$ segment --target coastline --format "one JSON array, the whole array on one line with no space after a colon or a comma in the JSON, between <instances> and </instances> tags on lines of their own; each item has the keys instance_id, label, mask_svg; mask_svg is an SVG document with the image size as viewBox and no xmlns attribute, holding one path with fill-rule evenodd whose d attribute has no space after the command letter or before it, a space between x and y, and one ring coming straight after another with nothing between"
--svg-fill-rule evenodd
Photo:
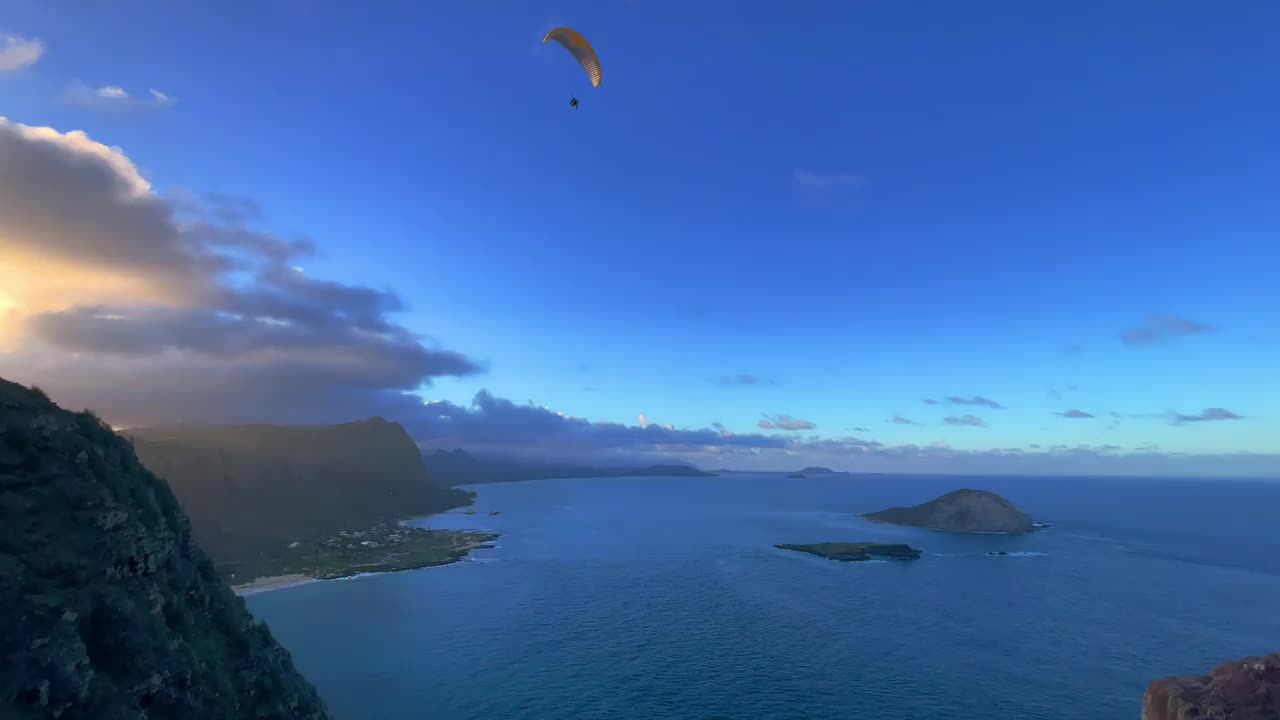
<instances>
[{"instance_id":1,"label":"coastline","mask_svg":"<svg viewBox=\"0 0 1280 720\"><path fill-rule=\"evenodd\" d=\"M368 571L360 570L359 567L368 567L374 564L353 567L339 574L318 577L302 574L293 574L259 577L248 583L231 586L234 593L241 597L318 582L349 580L361 577L380 575L436 567L443 567L467 561L470 557L471 551L478 549L495 549L491 539L473 542L462 548L463 553L458 557L445 561L434 561L403 567L390 568Z\"/></svg>"},{"instance_id":2,"label":"coastline","mask_svg":"<svg viewBox=\"0 0 1280 720\"><path fill-rule=\"evenodd\" d=\"M240 597L316 582L316 578L307 575L297 574L258 577L248 583L232 586L233 593Z\"/></svg>"}]
</instances>

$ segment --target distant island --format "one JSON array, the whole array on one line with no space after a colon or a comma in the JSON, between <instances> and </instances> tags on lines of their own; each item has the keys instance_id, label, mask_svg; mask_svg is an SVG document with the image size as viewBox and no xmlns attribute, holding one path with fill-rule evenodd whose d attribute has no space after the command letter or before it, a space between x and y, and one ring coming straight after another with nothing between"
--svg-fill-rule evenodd
<instances>
[{"instance_id":1,"label":"distant island","mask_svg":"<svg viewBox=\"0 0 1280 720\"><path fill-rule=\"evenodd\" d=\"M891 508L878 512L865 514L863 517L876 522L922 527L957 532L1021 534L1032 531L1036 525L1028 515L1020 511L1008 500L988 491L961 489L916 506Z\"/></svg>"},{"instance_id":2,"label":"distant island","mask_svg":"<svg viewBox=\"0 0 1280 720\"><path fill-rule=\"evenodd\" d=\"M377 417L362 421L324 426L237 425L233 426L170 425L126 430L143 465L165 479L191 518L193 533L231 584L241 586L263 577L300 576L323 579L362 572L401 569L452 562L465 556L468 550L491 536L447 531L419 532L399 526L397 521L470 504L474 495L430 479L418 448L401 425ZM353 543L330 543L345 532L361 538Z\"/></svg>"},{"instance_id":3,"label":"distant island","mask_svg":"<svg viewBox=\"0 0 1280 720\"><path fill-rule=\"evenodd\" d=\"M742 470L726 468L717 469L711 474L720 475L783 475L788 478L802 478L820 476L830 476L851 477L853 473L846 471L839 471L819 466L808 466L796 471L776 470ZM884 473L859 473L863 475L872 475Z\"/></svg>"},{"instance_id":4,"label":"distant island","mask_svg":"<svg viewBox=\"0 0 1280 720\"><path fill-rule=\"evenodd\" d=\"M850 472L841 471L837 471L824 467L810 466L794 472L787 474L785 478L805 478L815 476L827 476L831 475L846 476L850 475Z\"/></svg>"},{"instance_id":5,"label":"distant island","mask_svg":"<svg viewBox=\"0 0 1280 720\"><path fill-rule=\"evenodd\" d=\"M777 548L807 553L838 561L865 561L877 556L903 560L918 559L922 551L903 544L823 542L814 544L776 544Z\"/></svg>"},{"instance_id":6,"label":"distant island","mask_svg":"<svg viewBox=\"0 0 1280 720\"><path fill-rule=\"evenodd\" d=\"M714 477L715 473L706 472L688 465L669 464L634 467L594 467L552 462L526 461L509 458L480 458L461 449L448 450L440 449L424 454L424 461L429 475L450 486L563 478L667 477Z\"/></svg>"}]
</instances>

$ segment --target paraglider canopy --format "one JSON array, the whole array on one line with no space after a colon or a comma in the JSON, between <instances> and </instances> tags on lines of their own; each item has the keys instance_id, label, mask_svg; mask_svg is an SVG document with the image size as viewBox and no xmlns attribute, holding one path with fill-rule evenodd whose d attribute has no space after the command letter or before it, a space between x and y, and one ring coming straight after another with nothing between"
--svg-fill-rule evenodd
<instances>
[{"instance_id":1,"label":"paraglider canopy","mask_svg":"<svg viewBox=\"0 0 1280 720\"><path fill-rule=\"evenodd\" d=\"M544 37L543 42L554 40L567 49L580 64L586 73L593 87L599 87L601 80L601 70L598 58L593 48L581 34L569 27L557 27L548 32Z\"/></svg>"}]
</instances>

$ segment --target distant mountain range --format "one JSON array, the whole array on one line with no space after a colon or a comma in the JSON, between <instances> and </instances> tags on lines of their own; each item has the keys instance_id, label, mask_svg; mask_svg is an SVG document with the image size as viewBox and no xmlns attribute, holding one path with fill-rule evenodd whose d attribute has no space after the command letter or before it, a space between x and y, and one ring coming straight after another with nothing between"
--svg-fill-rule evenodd
<instances>
[{"instance_id":1,"label":"distant mountain range","mask_svg":"<svg viewBox=\"0 0 1280 720\"><path fill-rule=\"evenodd\" d=\"M852 474L847 471L838 471L823 467L815 466L809 466L797 471L761 471L721 469L716 472L720 474L784 474L790 478L795 478L817 476L832 475L847 476Z\"/></svg>"},{"instance_id":2,"label":"distant mountain range","mask_svg":"<svg viewBox=\"0 0 1280 720\"><path fill-rule=\"evenodd\" d=\"M524 461L504 458L479 458L460 449L450 450L439 449L424 454L427 471L435 480L451 486L473 484L561 478L598 477L710 477L716 475L687 465L654 465L639 467L598 467L549 462Z\"/></svg>"},{"instance_id":3,"label":"distant mountain range","mask_svg":"<svg viewBox=\"0 0 1280 720\"><path fill-rule=\"evenodd\" d=\"M358 422L326 426L284 426L262 425L216 426L171 425L127 430L138 457L148 469L166 480L190 516L195 537L218 564L245 563L275 552L290 543L369 527L380 522L441 511L470 503L470 494L430 481L417 446L399 424L375 418Z\"/></svg>"}]
</instances>

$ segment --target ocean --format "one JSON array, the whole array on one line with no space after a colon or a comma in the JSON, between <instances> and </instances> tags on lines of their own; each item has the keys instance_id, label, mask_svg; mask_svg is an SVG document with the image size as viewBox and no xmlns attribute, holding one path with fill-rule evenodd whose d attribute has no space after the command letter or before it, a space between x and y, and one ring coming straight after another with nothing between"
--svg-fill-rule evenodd
<instances>
[{"instance_id":1,"label":"ocean","mask_svg":"<svg viewBox=\"0 0 1280 720\"><path fill-rule=\"evenodd\" d=\"M805 478L744 474L710 478L569 479L477 486L476 514L453 513L422 518L416 525L502 532L498 547L451 566L298 586L246 597L342 720L499 720L964 719L1138 720L1145 683L1161 675L1205 670L1219 661L1280 649L1280 481L861 476ZM967 535L870 523L858 514L923 501L962 486L996 491L1051 528L1025 536ZM772 546L823 541L902 542L924 550L921 560L840 563Z\"/></svg>"}]
</instances>

